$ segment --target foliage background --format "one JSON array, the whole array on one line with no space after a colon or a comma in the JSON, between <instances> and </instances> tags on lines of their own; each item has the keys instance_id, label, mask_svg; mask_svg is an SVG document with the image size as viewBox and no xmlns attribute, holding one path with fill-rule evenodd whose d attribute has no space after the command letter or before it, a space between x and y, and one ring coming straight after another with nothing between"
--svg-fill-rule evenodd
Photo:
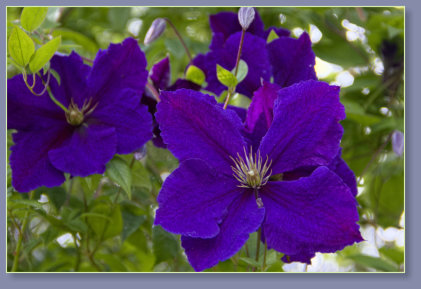
<instances>
[{"instance_id":1,"label":"foliage background","mask_svg":"<svg viewBox=\"0 0 421 289\"><path fill-rule=\"evenodd\" d=\"M345 132L342 142L343 157L357 176L360 192L358 196L361 230L366 241L333 254L318 254L310 267L296 263L285 265L279 260L282 254L271 251L267 254L266 266L247 257L245 250L208 271L394 271L404 271L404 155L398 155L393 151L392 136L395 131L404 131L404 10L400 8L383 7L334 8L288 7L262 8L257 8L266 27L273 25L289 28L296 37L302 30L311 33L314 52L318 58L316 70L321 80L342 85L341 101L346 107L347 119L342 122ZM121 176L114 176L111 169L103 176L96 175L86 178L75 178L54 189L39 188L31 196L17 193L12 186L8 167L7 210L7 268L11 271L19 235L27 215L29 222L24 236L18 271L54 272L94 271L127 272L152 271L192 271L180 246L179 237L152 226L157 194L164 178L179 164L169 152L148 144L142 160L133 162L133 155L119 156L108 164L122 172ZM48 10L47 19L38 30L41 34L62 35L61 53L67 53L74 49L86 58L93 59L98 49L104 49L112 42L119 42L129 36L137 38L148 60L148 67L169 54L173 81L182 75L188 59L173 31L169 29L156 41L148 46L143 46L143 38L152 21L158 17L167 17L174 23L182 35L193 55L207 51L211 36L208 20L208 15L222 11L236 11L238 8L149 8L145 7L99 8L53 7ZM19 21L22 8L7 7L8 34ZM247 244L252 257L255 253L256 235L252 235ZM20 72L8 61L7 73L10 78ZM247 99L237 99L237 105L247 106ZM8 148L13 144L8 131Z\"/></svg>"}]
</instances>

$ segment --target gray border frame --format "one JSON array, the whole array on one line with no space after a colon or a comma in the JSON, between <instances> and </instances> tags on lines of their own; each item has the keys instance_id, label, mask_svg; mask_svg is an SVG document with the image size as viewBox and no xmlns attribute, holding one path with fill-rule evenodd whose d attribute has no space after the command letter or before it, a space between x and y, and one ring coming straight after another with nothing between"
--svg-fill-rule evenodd
<instances>
[{"instance_id":1,"label":"gray border frame","mask_svg":"<svg viewBox=\"0 0 421 289\"><path fill-rule=\"evenodd\" d=\"M357 287L366 288L374 287L389 288L403 287L408 288L415 288L421 285L421 275L416 273L420 267L417 257L421 257L420 248L416 243L421 238L420 225L415 221L421 218L421 210L417 210L417 204L421 204L420 194L417 190L416 176L421 153L415 149L421 146L421 138L420 131L417 127L417 123L421 121L421 114L417 112L417 108L421 106L421 96L417 94L416 83L421 62L421 56L415 52L421 45L418 29L421 25L421 1L417 0L396 1L390 0L377 1L371 0L349 0L345 1L331 0L320 0L316 1L306 0L287 1L283 0L251 0L247 1L235 0L175 0L124 0L120 1L110 0L97 1L93 0L40 0L36 1L24 0L4 0L0 5L0 19L6 19L6 6L56 5L63 6L119 6L123 5L132 6L228 6L254 5L259 6L396 6L406 6L406 45L405 58L410 60L405 62L406 80L406 155L411 156L406 159L406 229L406 255L405 274L347 274L343 273L331 274L230 274L114 274L6 274L5 261L6 247L4 235L0 239L0 288L58 288L63 289L79 287L83 288L94 284L106 289L118 286L124 286L129 288L141 286L147 288L190 287L212 288L223 285L237 285L242 288L255 288L259 286L276 285L288 288L324 288L328 287L353 288ZM4 81L0 81L0 121L1 125L0 134L0 187L5 189L6 171L6 113L6 58L0 58L0 77ZM5 213L6 197L6 192L2 191L0 195L0 211ZM5 21L0 21L0 39L5 39L6 27ZM4 232L6 224L6 218L0 217L0 231ZM0 46L0 55L6 55L6 40Z\"/></svg>"}]
</instances>

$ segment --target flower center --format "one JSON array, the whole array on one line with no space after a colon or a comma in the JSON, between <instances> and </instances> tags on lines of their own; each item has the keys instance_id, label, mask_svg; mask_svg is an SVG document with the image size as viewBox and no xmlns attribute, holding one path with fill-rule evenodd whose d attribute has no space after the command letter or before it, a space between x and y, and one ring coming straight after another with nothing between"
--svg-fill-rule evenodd
<instances>
[{"instance_id":1,"label":"flower center","mask_svg":"<svg viewBox=\"0 0 421 289\"><path fill-rule=\"evenodd\" d=\"M74 126L78 126L83 123L84 120L86 116L90 115L94 110L98 104L92 105L92 98L88 99L90 100L85 100L81 110L79 108L72 98L70 104L66 113L65 112L66 119L69 124Z\"/></svg>"},{"instance_id":2,"label":"flower center","mask_svg":"<svg viewBox=\"0 0 421 289\"><path fill-rule=\"evenodd\" d=\"M237 153L237 159L231 158L234 162L235 166L231 166L234 173L234 177L241 183L237 187L243 187L247 188L258 189L265 185L269 179L272 172L270 169L272 163L267 156L264 163L259 151L253 155L251 148L248 156L244 147L244 153L245 159Z\"/></svg>"}]
</instances>

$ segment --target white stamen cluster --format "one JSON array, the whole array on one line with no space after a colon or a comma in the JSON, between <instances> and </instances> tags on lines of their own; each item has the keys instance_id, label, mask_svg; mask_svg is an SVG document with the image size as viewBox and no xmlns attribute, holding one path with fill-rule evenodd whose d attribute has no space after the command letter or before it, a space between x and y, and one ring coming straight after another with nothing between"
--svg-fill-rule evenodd
<instances>
[{"instance_id":1,"label":"white stamen cluster","mask_svg":"<svg viewBox=\"0 0 421 289\"><path fill-rule=\"evenodd\" d=\"M271 174L271 169L269 173L269 171L272 161L269 162L268 155L264 163L259 151L253 155L251 148L248 156L245 147L244 152L245 159L244 160L238 152L235 160L232 156L231 158L234 162L235 167L231 166L234 173L234 176L240 183L239 187L258 189L267 183Z\"/></svg>"}]
</instances>

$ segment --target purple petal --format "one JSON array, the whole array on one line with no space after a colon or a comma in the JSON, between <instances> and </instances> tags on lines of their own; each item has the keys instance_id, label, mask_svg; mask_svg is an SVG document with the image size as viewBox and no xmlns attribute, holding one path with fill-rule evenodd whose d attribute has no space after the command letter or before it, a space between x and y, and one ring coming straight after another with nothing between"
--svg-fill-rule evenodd
<instances>
[{"instance_id":1,"label":"purple petal","mask_svg":"<svg viewBox=\"0 0 421 289\"><path fill-rule=\"evenodd\" d=\"M63 56L55 55L51 60L51 68L57 72L60 77L60 86L56 82L51 84L51 90L56 99L60 94L64 100L63 105L68 108L71 98L81 109L88 93L87 78L91 68L87 65L83 63L83 60L77 53L73 52L68 56Z\"/></svg>"},{"instance_id":2,"label":"purple petal","mask_svg":"<svg viewBox=\"0 0 421 289\"><path fill-rule=\"evenodd\" d=\"M210 25L213 35L212 42L210 46L211 49L220 48L227 39L234 33L242 31L242 28L239 22L237 13L231 12L220 12L220 13L212 15L209 18ZM255 10L255 16L253 21L247 30L247 32L255 35L260 37L264 37L264 25L257 10ZM214 41L215 35L217 40Z\"/></svg>"},{"instance_id":3,"label":"purple petal","mask_svg":"<svg viewBox=\"0 0 421 289\"><path fill-rule=\"evenodd\" d=\"M287 29L280 27L271 26L267 29L266 29L263 35L263 38L266 39L267 39L272 29L279 37L289 37L290 35L290 31Z\"/></svg>"},{"instance_id":4,"label":"purple petal","mask_svg":"<svg viewBox=\"0 0 421 289\"><path fill-rule=\"evenodd\" d=\"M76 128L71 136L58 147L49 151L48 155L51 162L57 169L69 173L74 176L79 176L84 177L95 173L100 174L104 173L105 169L105 164L112 158L116 151L117 142L115 128L96 124L88 124L84 123L80 127Z\"/></svg>"},{"instance_id":5,"label":"purple petal","mask_svg":"<svg viewBox=\"0 0 421 289\"><path fill-rule=\"evenodd\" d=\"M32 94L25 84L21 74L7 80L7 123L8 129L17 129L21 131L31 131L35 129L49 129L55 124L59 125L67 123L66 122L64 111L55 104L50 98L47 92L40 96ZM34 89L38 93L43 91L44 87L40 78L36 75L36 83ZM32 82L32 75L28 75L28 80L31 85ZM53 77L50 79L51 83L56 82Z\"/></svg>"},{"instance_id":6,"label":"purple petal","mask_svg":"<svg viewBox=\"0 0 421 289\"><path fill-rule=\"evenodd\" d=\"M214 97L190 90L180 89L173 92L165 91L161 93L161 101L157 107L157 112L155 116L159 124L161 130L161 134L170 151L181 161L187 159L196 158L201 159L208 163L211 167L217 168L230 175L233 173L230 167L232 163L230 156L235 156L238 152L242 152L245 143L241 134L242 124L236 113L230 110L224 110L217 105Z\"/></svg>"},{"instance_id":7,"label":"purple petal","mask_svg":"<svg viewBox=\"0 0 421 289\"><path fill-rule=\"evenodd\" d=\"M293 255L285 255L281 258L283 262L288 263L295 262L299 262L304 263L311 264L311 259L316 256L314 252L304 251L303 251Z\"/></svg>"},{"instance_id":8,"label":"purple petal","mask_svg":"<svg viewBox=\"0 0 421 289\"><path fill-rule=\"evenodd\" d=\"M358 194L357 184L355 175L351 169L350 169L346 163L341 157L341 149L340 149L337 155L328 166L328 168L339 176L350 189L354 197Z\"/></svg>"},{"instance_id":9,"label":"purple petal","mask_svg":"<svg viewBox=\"0 0 421 289\"><path fill-rule=\"evenodd\" d=\"M158 90L162 90L166 89L169 85L171 76L170 71L170 66L169 59L170 58L166 57L154 65L153 64L150 74L150 79L152 80L154 87Z\"/></svg>"},{"instance_id":10,"label":"purple petal","mask_svg":"<svg viewBox=\"0 0 421 289\"><path fill-rule=\"evenodd\" d=\"M268 130L272 123L273 117L273 108L275 100L278 96L277 93L280 88L277 84L273 84L268 82L264 82L262 87L255 91L253 96L252 101L247 112L246 127L249 131L253 131L261 115L263 115L265 134L267 130Z\"/></svg>"},{"instance_id":11,"label":"purple petal","mask_svg":"<svg viewBox=\"0 0 421 289\"><path fill-rule=\"evenodd\" d=\"M52 127L28 132L20 132L13 134L13 139L16 144L11 147L10 164L12 171L12 184L18 192L27 192L41 186L53 187L59 185L65 181L64 174L50 163L48 156L48 152L64 141L71 133L69 127L57 125Z\"/></svg>"},{"instance_id":12,"label":"purple petal","mask_svg":"<svg viewBox=\"0 0 421 289\"><path fill-rule=\"evenodd\" d=\"M146 59L144 54L140 49L136 39L128 38L120 44L111 44L107 50L99 51L95 60L91 72L88 78L88 84L90 85L92 93L97 98L104 100L105 97L110 98L114 97L113 92L117 91L121 89L128 88L135 90L140 96L144 89L148 75L146 69Z\"/></svg>"},{"instance_id":13,"label":"purple petal","mask_svg":"<svg viewBox=\"0 0 421 289\"><path fill-rule=\"evenodd\" d=\"M261 86L261 79L269 81L271 74L270 64L266 48L266 42L264 39L246 32L241 55L241 59L247 63L248 67L248 73L244 80L238 84L236 91L249 97L253 96L253 92ZM229 37L222 48L210 52L205 55L198 55L193 61L194 64L205 72L206 78L208 85L205 89L218 95L227 88L217 80L216 67L217 63L226 69L232 70L235 66L241 36L241 32L237 32Z\"/></svg>"},{"instance_id":14,"label":"purple petal","mask_svg":"<svg viewBox=\"0 0 421 289\"><path fill-rule=\"evenodd\" d=\"M198 272L216 265L219 261L223 261L229 258L239 251L249 238L249 234L255 232L260 226L263 220L265 212L264 208L258 208L254 195L251 191L244 191L244 193L236 198L232 203L228 209L227 215L220 226L220 232L216 237L209 239L194 238L185 236L181 238L182 244L188 259L193 268Z\"/></svg>"},{"instance_id":15,"label":"purple petal","mask_svg":"<svg viewBox=\"0 0 421 289\"><path fill-rule=\"evenodd\" d=\"M298 40L288 37L281 37L268 44L268 50L270 62L272 66L274 81L276 83L283 87L289 86L293 84L304 80L317 79L314 68L315 62L315 55L311 48L311 41L307 33L303 33Z\"/></svg>"},{"instance_id":16,"label":"purple petal","mask_svg":"<svg viewBox=\"0 0 421 289\"><path fill-rule=\"evenodd\" d=\"M160 225L167 230L173 233L195 237L210 238L216 236L219 232L219 224L226 213L227 209L230 204L241 192L234 178L224 175L209 166L203 161L196 159L192 159L181 162L180 166L165 181L157 199L160 208L156 211L155 225Z\"/></svg>"},{"instance_id":17,"label":"purple petal","mask_svg":"<svg viewBox=\"0 0 421 289\"><path fill-rule=\"evenodd\" d=\"M404 150L404 135L401 131L395 130L392 135L392 148L396 155L400 156L403 154Z\"/></svg>"},{"instance_id":18,"label":"purple petal","mask_svg":"<svg viewBox=\"0 0 421 289\"><path fill-rule=\"evenodd\" d=\"M270 182L262 188L261 195L266 212L266 218L263 226L268 247L289 255L301 254L305 252L334 252L354 243L363 240L359 231L359 227L356 223L358 219L357 203L349 188L342 181L338 176L325 167L318 167L310 177L305 177L295 181L283 182Z\"/></svg>"},{"instance_id":19,"label":"purple petal","mask_svg":"<svg viewBox=\"0 0 421 289\"><path fill-rule=\"evenodd\" d=\"M152 118L146 106L140 104L138 96L133 90L126 89L117 94L116 93L114 98L107 101L106 106L98 107L89 118L88 122L98 123L115 128L117 139L117 154L125 154L130 153L144 145L148 140L152 138Z\"/></svg>"},{"instance_id":20,"label":"purple petal","mask_svg":"<svg viewBox=\"0 0 421 289\"><path fill-rule=\"evenodd\" d=\"M171 91L172 91L183 88L185 89L189 89L199 91L201 88L201 86L191 81L184 79L177 79L174 84L167 88L166 90Z\"/></svg>"},{"instance_id":21,"label":"purple petal","mask_svg":"<svg viewBox=\"0 0 421 289\"><path fill-rule=\"evenodd\" d=\"M343 128L338 122L345 118L344 106L339 102L339 87L335 86L330 86L326 83L311 80L298 83L286 88L279 90L277 99L274 108L274 118L271 126L267 133L263 138L260 145L260 149L262 156L268 155L272 162L272 173L276 174L294 170L296 168L304 166L311 166L328 165L338 153L340 140L342 136Z\"/></svg>"}]
</instances>

